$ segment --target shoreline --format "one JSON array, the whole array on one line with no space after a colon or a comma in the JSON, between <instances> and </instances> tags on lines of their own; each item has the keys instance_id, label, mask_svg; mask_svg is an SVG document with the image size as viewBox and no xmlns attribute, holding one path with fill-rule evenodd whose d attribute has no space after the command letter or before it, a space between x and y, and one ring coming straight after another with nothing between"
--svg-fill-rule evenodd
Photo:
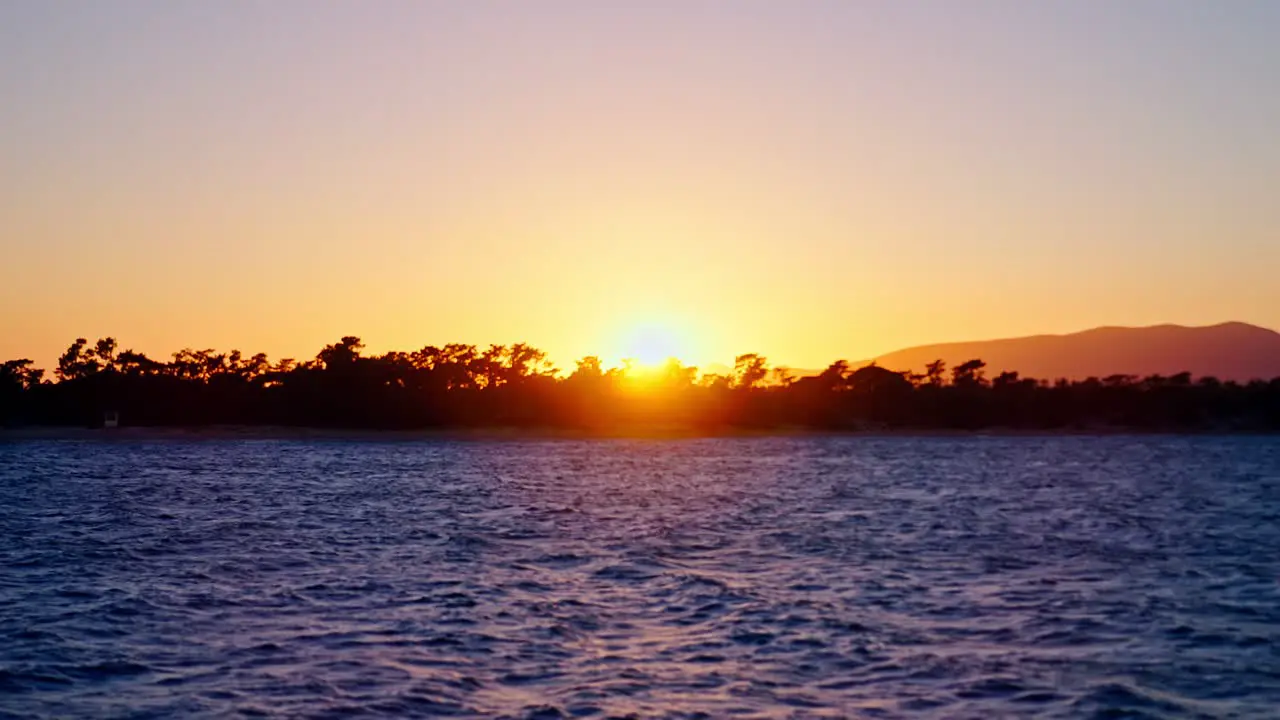
<instances>
[{"instance_id":1,"label":"shoreline","mask_svg":"<svg viewBox=\"0 0 1280 720\"><path fill-rule=\"evenodd\" d=\"M994 428L972 429L909 429L821 430L798 427L755 429L730 428L713 430L675 427L627 427L602 430L563 428L515 428L511 427L427 429L374 429L220 425L216 426L98 428L43 426L0 429L0 441L200 441L204 440L357 441L391 441L490 442L523 441L759 439L884 438L1078 437L1161 436L1273 436L1277 433L1243 430L1170 430L1112 427L1043 429Z\"/></svg>"}]
</instances>

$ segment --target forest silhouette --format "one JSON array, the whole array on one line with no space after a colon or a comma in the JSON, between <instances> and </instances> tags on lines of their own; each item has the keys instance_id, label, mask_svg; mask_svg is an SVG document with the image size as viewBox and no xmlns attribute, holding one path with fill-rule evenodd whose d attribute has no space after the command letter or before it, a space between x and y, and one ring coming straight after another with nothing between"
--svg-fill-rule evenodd
<instances>
[{"instance_id":1,"label":"forest silhouette","mask_svg":"<svg viewBox=\"0 0 1280 720\"><path fill-rule=\"evenodd\" d=\"M164 362L131 350L120 350L114 338L78 339L62 354L50 379L28 359L10 360L0 365L0 423L6 426L95 426L108 413L118 413L121 425L147 427L232 425L367 429L557 429L609 434L664 428L706 434L739 430L863 431L960 429L1206 431L1280 431L1280 378L1239 383L1209 377L1116 375L1075 381L1025 378L1008 371L988 378L983 360L975 359L948 368L940 359L920 369L894 370L874 365L854 368L841 359L815 375L799 378L757 354L738 355L731 374L701 374L673 359L659 368L604 368L598 357L583 357L568 374L554 368L543 351L522 343L483 348L462 343L368 356L359 337L347 336L305 361L286 359L271 362L265 354L183 349Z\"/></svg>"}]
</instances>

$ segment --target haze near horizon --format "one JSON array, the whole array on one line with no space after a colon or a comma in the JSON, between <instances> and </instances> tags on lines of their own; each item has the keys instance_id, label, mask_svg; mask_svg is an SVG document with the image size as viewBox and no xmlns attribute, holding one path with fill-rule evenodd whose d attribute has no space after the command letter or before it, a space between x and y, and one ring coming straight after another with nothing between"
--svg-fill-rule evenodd
<instances>
[{"instance_id":1,"label":"haze near horizon","mask_svg":"<svg viewBox=\"0 0 1280 720\"><path fill-rule=\"evenodd\" d=\"M694 365L731 362L735 353L757 351L777 364L808 368L930 343L1077 331L1098 325L1209 324L1231 319L1279 328L1280 209L1269 196L1280 179L1280 97L1265 91L1280 82L1280 5L1239 2L850 3L658 2L632 7L586 3L113 2L75 5L12 1L0 7L0 229L5 259L0 268L0 357L31 357L46 368L73 337L106 335L156 357L183 346L232 348L300 358L345 334L359 334L374 351L451 341L535 344L565 368L577 357L671 353Z\"/></svg>"}]
</instances>

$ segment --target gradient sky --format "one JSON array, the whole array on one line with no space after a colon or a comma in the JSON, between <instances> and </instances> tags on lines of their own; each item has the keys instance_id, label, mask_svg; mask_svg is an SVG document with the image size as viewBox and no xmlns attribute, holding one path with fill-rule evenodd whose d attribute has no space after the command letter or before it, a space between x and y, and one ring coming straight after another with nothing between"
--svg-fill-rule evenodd
<instances>
[{"instance_id":1,"label":"gradient sky","mask_svg":"<svg viewBox=\"0 0 1280 720\"><path fill-rule=\"evenodd\" d=\"M692 363L729 362L737 352L760 351L779 363L811 368L920 343L1078 330L1102 324L1250 322L1280 328L1280 3L1261 0L883 1L650 0L646 2L311 0L1 1L0 19L0 358L29 356L48 366L75 336L111 335L158 358L187 345L306 358L343 334L359 334L375 352L449 342L531 342L565 365L586 353L624 355L634 333L675 334L675 352Z\"/></svg>"}]
</instances>

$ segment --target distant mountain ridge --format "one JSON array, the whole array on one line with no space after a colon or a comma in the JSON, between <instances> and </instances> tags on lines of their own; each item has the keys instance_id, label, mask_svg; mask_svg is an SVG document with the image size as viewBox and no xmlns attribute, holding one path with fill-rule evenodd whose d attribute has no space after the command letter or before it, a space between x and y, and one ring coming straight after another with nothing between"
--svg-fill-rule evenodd
<instances>
[{"instance_id":1,"label":"distant mountain ridge","mask_svg":"<svg viewBox=\"0 0 1280 720\"><path fill-rule=\"evenodd\" d=\"M1209 376L1242 382L1280 377L1280 332L1241 322L1228 322L1215 325L1192 327L1170 324L1142 327L1100 327L1075 333L925 345L903 349L853 364L858 367L872 362L889 369L922 372L925 365L938 359L944 360L949 368L976 357L986 362L988 376L1004 371L1018 371L1022 376L1044 379L1102 377L1120 374L1144 376L1189 372L1196 378Z\"/></svg>"}]
</instances>

